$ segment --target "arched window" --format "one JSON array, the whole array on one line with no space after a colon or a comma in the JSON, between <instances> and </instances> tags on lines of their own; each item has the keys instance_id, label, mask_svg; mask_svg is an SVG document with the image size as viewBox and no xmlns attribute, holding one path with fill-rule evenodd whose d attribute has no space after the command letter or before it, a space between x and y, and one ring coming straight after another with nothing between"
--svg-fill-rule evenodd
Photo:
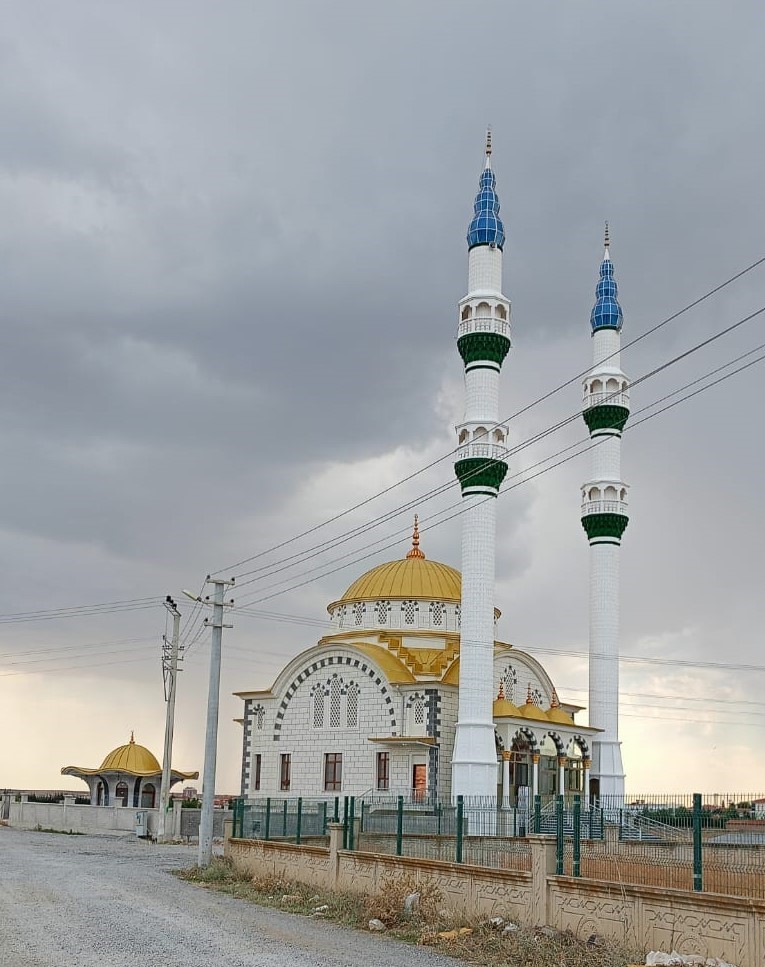
<instances>
[{"instance_id":1,"label":"arched window","mask_svg":"<svg viewBox=\"0 0 765 967\"><path fill-rule=\"evenodd\" d=\"M388 625L388 614L390 609L390 605L388 601L378 601L375 606L377 622L380 625Z\"/></svg>"},{"instance_id":2,"label":"arched window","mask_svg":"<svg viewBox=\"0 0 765 967\"><path fill-rule=\"evenodd\" d=\"M355 683L351 683L348 688L347 695L347 726L354 729L358 727L358 689Z\"/></svg>"},{"instance_id":3,"label":"arched window","mask_svg":"<svg viewBox=\"0 0 765 967\"><path fill-rule=\"evenodd\" d=\"M363 625L363 621L365 612L365 606L362 602L358 602L353 605L354 621L356 626L359 627Z\"/></svg>"},{"instance_id":4,"label":"arched window","mask_svg":"<svg viewBox=\"0 0 765 967\"><path fill-rule=\"evenodd\" d=\"M330 728L340 728L341 724L342 680L336 677L331 680L329 691L330 705Z\"/></svg>"},{"instance_id":5,"label":"arched window","mask_svg":"<svg viewBox=\"0 0 765 967\"><path fill-rule=\"evenodd\" d=\"M128 802L128 785L124 782L119 782L116 787L115 792L115 804L125 807Z\"/></svg>"},{"instance_id":6,"label":"arched window","mask_svg":"<svg viewBox=\"0 0 765 967\"><path fill-rule=\"evenodd\" d=\"M444 619L444 606L442 602L431 602L430 606L431 622L432 626L438 628L442 627Z\"/></svg>"},{"instance_id":7,"label":"arched window","mask_svg":"<svg viewBox=\"0 0 765 967\"><path fill-rule=\"evenodd\" d=\"M459 629L461 626L461 604L457 604L455 607L455 614L456 624Z\"/></svg>"},{"instance_id":8,"label":"arched window","mask_svg":"<svg viewBox=\"0 0 765 967\"><path fill-rule=\"evenodd\" d=\"M265 710L264 706L260 705L256 705L253 710L253 719L256 731L262 731L264 726Z\"/></svg>"},{"instance_id":9,"label":"arched window","mask_svg":"<svg viewBox=\"0 0 765 967\"><path fill-rule=\"evenodd\" d=\"M504 306L500 304L496 306L495 312L497 317L502 320L506 320L507 314Z\"/></svg>"},{"instance_id":10,"label":"arched window","mask_svg":"<svg viewBox=\"0 0 765 967\"><path fill-rule=\"evenodd\" d=\"M485 302L482 302L477 305L476 310L476 315L481 316L488 316L491 312L491 308L489 304Z\"/></svg>"},{"instance_id":11,"label":"arched window","mask_svg":"<svg viewBox=\"0 0 765 967\"><path fill-rule=\"evenodd\" d=\"M420 735L425 735L427 726L426 703L425 698L417 692L408 699L407 705L408 733L415 736Z\"/></svg>"},{"instance_id":12,"label":"arched window","mask_svg":"<svg viewBox=\"0 0 765 967\"><path fill-rule=\"evenodd\" d=\"M323 728L324 722L324 713L325 697L324 688L320 685L314 687L313 694L313 728L318 729Z\"/></svg>"},{"instance_id":13,"label":"arched window","mask_svg":"<svg viewBox=\"0 0 765 967\"><path fill-rule=\"evenodd\" d=\"M404 624L409 625L416 625L417 612L418 610L417 602L411 600L409 601L404 601L401 607Z\"/></svg>"},{"instance_id":14,"label":"arched window","mask_svg":"<svg viewBox=\"0 0 765 967\"><path fill-rule=\"evenodd\" d=\"M142 786L141 793L141 808L146 808L153 809L155 805L156 790L153 783L146 783Z\"/></svg>"}]
</instances>

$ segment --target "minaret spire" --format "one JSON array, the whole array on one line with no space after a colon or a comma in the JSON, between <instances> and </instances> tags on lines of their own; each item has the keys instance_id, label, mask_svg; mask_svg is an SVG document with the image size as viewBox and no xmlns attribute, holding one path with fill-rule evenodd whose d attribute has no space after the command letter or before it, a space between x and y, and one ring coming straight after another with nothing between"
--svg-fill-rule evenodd
<instances>
[{"instance_id":1,"label":"minaret spire","mask_svg":"<svg viewBox=\"0 0 765 967\"><path fill-rule=\"evenodd\" d=\"M494 596L496 523L496 497L507 471L506 456L507 428L499 424L498 382L502 365L510 347L510 302L502 292L502 264L505 235L491 162L492 145L490 129L485 144L485 162L467 235L468 249L468 294L459 302L458 347L465 373L465 413L463 422L457 427L458 445L455 469L462 490L462 580L459 703L452 771L452 797L496 797L497 764L493 717Z\"/></svg>"},{"instance_id":2,"label":"minaret spire","mask_svg":"<svg viewBox=\"0 0 765 967\"><path fill-rule=\"evenodd\" d=\"M627 486L621 479L621 435L630 413L628 380L620 367L620 336L623 320L610 252L609 224L605 222L604 253L596 290L596 300L590 316L593 342L593 367L584 381L583 416L592 440L597 443L592 452L592 476L582 487L582 523L590 545L590 600L589 725L602 730L593 741L592 779L595 794L601 796L624 796L624 775L618 731L619 680L619 560L621 539L628 523Z\"/></svg>"},{"instance_id":3,"label":"minaret spire","mask_svg":"<svg viewBox=\"0 0 765 967\"><path fill-rule=\"evenodd\" d=\"M414 518L413 532L412 539L412 547L405 557L408 559L412 559L416 558L421 559L425 559L425 555L419 546L420 542L418 515L415 513Z\"/></svg>"}]
</instances>

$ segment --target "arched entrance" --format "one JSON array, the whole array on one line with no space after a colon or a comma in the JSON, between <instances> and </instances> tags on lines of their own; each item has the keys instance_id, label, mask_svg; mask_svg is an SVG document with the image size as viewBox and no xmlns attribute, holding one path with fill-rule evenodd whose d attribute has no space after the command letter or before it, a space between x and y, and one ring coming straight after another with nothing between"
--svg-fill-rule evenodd
<instances>
[{"instance_id":1,"label":"arched entrance","mask_svg":"<svg viewBox=\"0 0 765 967\"><path fill-rule=\"evenodd\" d=\"M128 803L128 785L123 781L118 783L115 789L115 805L126 807Z\"/></svg>"},{"instance_id":2,"label":"arched entrance","mask_svg":"<svg viewBox=\"0 0 765 967\"><path fill-rule=\"evenodd\" d=\"M153 783L145 783L142 788L141 793L141 808L154 808L156 799L156 790Z\"/></svg>"}]
</instances>

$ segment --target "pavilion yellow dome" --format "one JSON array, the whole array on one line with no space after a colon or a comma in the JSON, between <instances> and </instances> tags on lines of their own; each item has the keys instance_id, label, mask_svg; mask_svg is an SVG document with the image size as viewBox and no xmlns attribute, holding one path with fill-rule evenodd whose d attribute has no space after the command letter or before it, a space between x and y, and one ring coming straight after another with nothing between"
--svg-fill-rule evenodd
<instances>
[{"instance_id":1,"label":"pavilion yellow dome","mask_svg":"<svg viewBox=\"0 0 765 967\"><path fill-rule=\"evenodd\" d=\"M156 758L146 747L136 744L132 735L129 743L115 749L106 756L100 768L104 771L117 771L131 773L136 775L143 774L157 774L162 772L162 768Z\"/></svg>"}]
</instances>

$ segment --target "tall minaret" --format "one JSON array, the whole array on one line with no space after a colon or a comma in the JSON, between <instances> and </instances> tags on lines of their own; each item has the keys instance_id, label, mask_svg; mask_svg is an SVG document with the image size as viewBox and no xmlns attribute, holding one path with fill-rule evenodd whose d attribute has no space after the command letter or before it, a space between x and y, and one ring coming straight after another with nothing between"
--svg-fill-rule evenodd
<instances>
[{"instance_id":1,"label":"tall minaret","mask_svg":"<svg viewBox=\"0 0 765 967\"><path fill-rule=\"evenodd\" d=\"M468 293L459 304L458 348L465 367L465 421L457 426L458 444L455 471L461 486L463 499L461 632L458 718L453 758L452 795L495 797L497 793L497 759L492 711L494 695L493 669L496 496L507 471L506 452L507 428L496 425L499 418L498 384L501 366L510 348L510 302L502 293L502 255L505 237L491 163L491 132L487 133L486 156L468 232Z\"/></svg>"},{"instance_id":2,"label":"tall minaret","mask_svg":"<svg viewBox=\"0 0 765 967\"><path fill-rule=\"evenodd\" d=\"M608 223L606 223L604 255L596 288L596 301L591 314L593 367L584 382L583 416L595 446L592 451L592 477L582 488L582 523L590 544L589 724L603 731L593 741L591 776L593 792L597 795L624 795L624 776L618 732L619 681L619 560L621 537L627 525L627 486L621 479L620 457L622 432L629 416L628 382L620 367L620 338L623 316L618 300L613 264L610 259Z\"/></svg>"}]
</instances>

